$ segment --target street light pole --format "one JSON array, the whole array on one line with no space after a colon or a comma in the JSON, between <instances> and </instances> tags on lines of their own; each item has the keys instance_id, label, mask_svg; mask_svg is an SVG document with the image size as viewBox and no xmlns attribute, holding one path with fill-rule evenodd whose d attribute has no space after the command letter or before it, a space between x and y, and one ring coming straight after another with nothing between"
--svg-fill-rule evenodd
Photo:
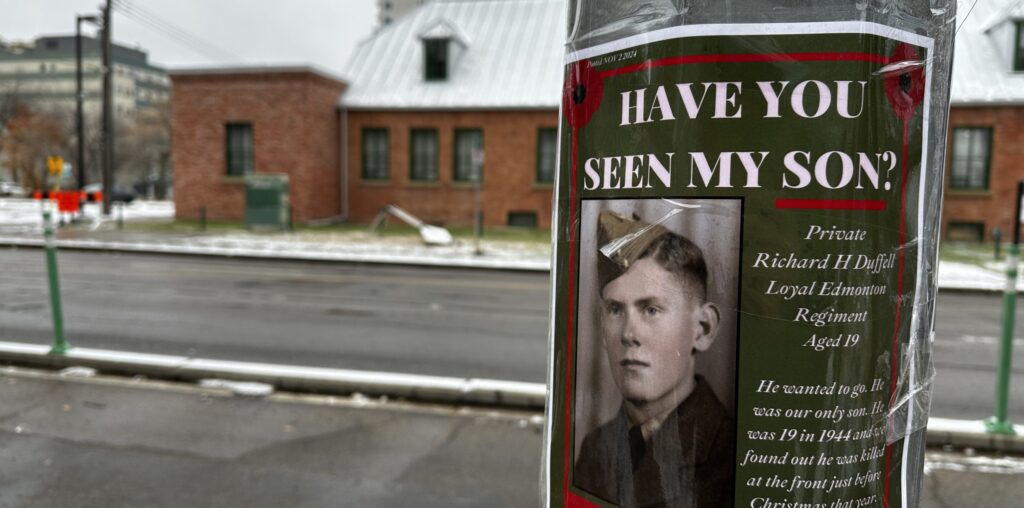
<instances>
[{"instance_id":1,"label":"street light pole","mask_svg":"<svg viewBox=\"0 0 1024 508\"><path fill-rule=\"evenodd\" d=\"M77 140L77 158L76 162L77 170L77 180L79 192L86 185L85 180L86 177L84 159L84 148L83 103L84 98L82 68L82 56L81 23L85 21L95 24L99 21L96 15L76 15L76 118Z\"/></svg>"},{"instance_id":2,"label":"street light pole","mask_svg":"<svg viewBox=\"0 0 1024 508\"><path fill-rule=\"evenodd\" d=\"M113 76L112 53L112 22L111 1L107 0L103 7L103 35L102 39L103 55L103 120L102 124L103 136L102 206L102 214L108 217L111 213L111 197L113 184L114 150L113 105Z\"/></svg>"}]
</instances>

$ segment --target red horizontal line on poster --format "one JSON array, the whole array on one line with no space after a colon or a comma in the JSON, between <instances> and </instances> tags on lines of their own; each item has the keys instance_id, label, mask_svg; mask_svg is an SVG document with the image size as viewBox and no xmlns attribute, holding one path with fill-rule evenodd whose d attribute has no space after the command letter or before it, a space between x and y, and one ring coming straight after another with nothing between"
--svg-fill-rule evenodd
<instances>
[{"instance_id":1,"label":"red horizontal line on poster","mask_svg":"<svg viewBox=\"0 0 1024 508\"><path fill-rule=\"evenodd\" d=\"M890 62L889 56L860 52L816 52L814 53L784 53L762 54L720 54L680 56L648 61L633 65L610 69L600 72L600 77L604 78L631 73L651 68L687 64L714 63L742 63L804 61L858 61L869 62L884 65Z\"/></svg>"},{"instance_id":2,"label":"red horizontal line on poster","mask_svg":"<svg viewBox=\"0 0 1024 508\"><path fill-rule=\"evenodd\" d=\"M811 199L797 199L777 198L775 204L775 208L780 209L819 209L842 210L853 210L884 211L886 208L886 201L882 200L833 200Z\"/></svg>"}]
</instances>

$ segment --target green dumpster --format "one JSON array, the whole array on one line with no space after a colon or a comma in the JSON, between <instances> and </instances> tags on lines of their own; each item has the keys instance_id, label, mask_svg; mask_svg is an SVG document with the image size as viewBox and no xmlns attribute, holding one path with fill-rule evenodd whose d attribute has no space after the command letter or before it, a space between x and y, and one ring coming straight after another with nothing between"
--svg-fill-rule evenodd
<instances>
[{"instance_id":1,"label":"green dumpster","mask_svg":"<svg viewBox=\"0 0 1024 508\"><path fill-rule=\"evenodd\" d=\"M245 220L247 229L287 229L290 224L289 176L285 174L259 173L245 175Z\"/></svg>"}]
</instances>

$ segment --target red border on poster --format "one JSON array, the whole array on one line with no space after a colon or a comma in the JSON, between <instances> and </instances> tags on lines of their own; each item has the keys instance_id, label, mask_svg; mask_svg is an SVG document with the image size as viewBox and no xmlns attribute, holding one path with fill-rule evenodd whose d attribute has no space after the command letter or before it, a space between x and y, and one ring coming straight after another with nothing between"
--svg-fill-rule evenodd
<instances>
[{"instance_id":1,"label":"red border on poster","mask_svg":"<svg viewBox=\"0 0 1024 508\"><path fill-rule=\"evenodd\" d=\"M671 57L595 72L602 93L605 78L661 67L692 64L715 63L801 62L816 61L859 61L884 65L909 59L906 48L910 46L904 43L890 56L859 52L777 53L759 54L715 54ZM578 221L570 219L567 336L566 400L565 404L563 497L566 508L599 508L596 504L571 491L570 434L573 407L572 384L573 367L575 271ZM897 295L895 310L890 401L895 393L898 356L899 323L903 291L905 227L908 139L908 115L896 104L892 104L895 113L903 122L903 149L899 231L900 245L898 260ZM880 211L887 209L885 201L861 200L806 200L781 198L776 201L776 209L838 209ZM570 217L575 219L577 210L578 134L582 125L573 125L570 200ZM892 444L887 444L883 506L888 508L889 502ZM912 115L920 103L919 97L912 97L913 108L909 111ZM585 63L586 72L592 69L587 60L580 60ZM574 90L566 88L567 97ZM590 120L587 114L584 123Z\"/></svg>"}]
</instances>

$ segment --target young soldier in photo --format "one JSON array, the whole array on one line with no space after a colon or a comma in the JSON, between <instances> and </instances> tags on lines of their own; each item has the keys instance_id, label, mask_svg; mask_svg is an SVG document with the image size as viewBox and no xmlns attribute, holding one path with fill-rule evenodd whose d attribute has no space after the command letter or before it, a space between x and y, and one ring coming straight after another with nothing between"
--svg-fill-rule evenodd
<instances>
[{"instance_id":1,"label":"young soldier in photo","mask_svg":"<svg viewBox=\"0 0 1024 508\"><path fill-rule=\"evenodd\" d=\"M616 417L587 434L581 445L575 467L575 485L599 497L624 507L683 507L720 508L733 506L734 422L702 376L695 375L696 356L714 343L721 315L716 305L707 301L708 271L701 249L686 238L657 224L653 225L605 211L598 218L598 249L599 327L612 376L623 401Z\"/></svg>"}]
</instances>

